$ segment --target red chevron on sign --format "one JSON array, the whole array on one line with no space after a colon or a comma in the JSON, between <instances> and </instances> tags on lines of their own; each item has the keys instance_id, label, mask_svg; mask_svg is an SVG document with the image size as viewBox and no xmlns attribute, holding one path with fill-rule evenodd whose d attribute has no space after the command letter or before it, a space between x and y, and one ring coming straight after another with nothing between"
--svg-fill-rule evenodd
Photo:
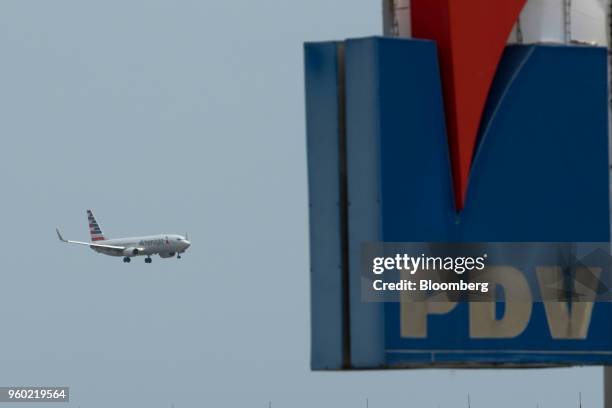
<instances>
[{"instance_id":1,"label":"red chevron on sign","mask_svg":"<svg viewBox=\"0 0 612 408\"><path fill-rule=\"evenodd\" d=\"M482 114L495 73L512 28L527 0L411 0L413 37L435 40L438 47L444 96L447 127L453 174L456 207L459 211L463 208L467 189L471 164Z\"/></svg>"}]
</instances>

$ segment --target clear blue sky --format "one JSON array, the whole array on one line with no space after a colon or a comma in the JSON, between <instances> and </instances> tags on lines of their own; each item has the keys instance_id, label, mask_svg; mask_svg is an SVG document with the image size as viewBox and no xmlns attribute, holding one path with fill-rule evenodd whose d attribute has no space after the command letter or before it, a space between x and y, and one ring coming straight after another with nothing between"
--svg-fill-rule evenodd
<instances>
[{"instance_id":1,"label":"clear blue sky","mask_svg":"<svg viewBox=\"0 0 612 408\"><path fill-rule=\"evenodd\" d=\"M100 408L115 407L266 407L270 399L275 407L360 407L369 396L371 407L463 407L469 391L474 407L575 407L581 390L585 407L602 405L601 368L521 371L406 371L350 373L310 373L309 368L309 309L308 246L302 42L378 34L381 30L379 0L311 0L307 1L253 0L40 1L5 0L0 3L0 180L3 185L0 244L2 248L0 385L70 385L73 406ZM156 259L148 266L140 259L128 265L85 248L60 245L53 229L60 225L68 238L87 240L85 209L92 207L104 232L111 237L162 232L189 233L194 245L181 261Z\"/></svg>"}]
</instances>

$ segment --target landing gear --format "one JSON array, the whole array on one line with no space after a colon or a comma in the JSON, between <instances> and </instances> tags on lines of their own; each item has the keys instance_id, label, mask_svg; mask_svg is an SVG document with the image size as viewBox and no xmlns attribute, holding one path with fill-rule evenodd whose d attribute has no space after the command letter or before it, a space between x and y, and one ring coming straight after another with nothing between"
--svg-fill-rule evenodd
<instances>
[{"instance_id":1,"label":"landing gear","mask_svg":"<svg viewBox=\"0 0 612 408\"><path fill-rule=\"evenodd\" d=\"M182 258L180 254L181 253L177 253L177 259L181 259Z\"/></svg>"},{"instance_id":2,"label":"landing gear","mask_svg":"<svg viewBox=\"0 0 612 408\"><path fill-rule=\"evenodd\" d=\"M129 257L124 257L123 260L124 263L129 263L131 262L131 258Z\"/></svg>"},{"instance_id":3,"label":"landing gear","mask_svg":"<svg viewBox=\"0 0 612 408\"><path fill-rule=\"evenodd\" d=\"M152 258L148 257L146 258L145 259L145 263L152 263Z\"/></svg>"}]
</instances>

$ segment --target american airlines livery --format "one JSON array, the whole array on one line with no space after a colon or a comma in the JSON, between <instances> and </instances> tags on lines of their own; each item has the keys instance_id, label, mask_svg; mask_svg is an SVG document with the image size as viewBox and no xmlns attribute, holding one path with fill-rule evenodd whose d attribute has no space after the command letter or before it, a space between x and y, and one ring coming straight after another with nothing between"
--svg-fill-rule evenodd
<instances>
[{"instance_id":1,"label":"american airlines livery","mask_svg":"<svg viewBox=\"0 0 612 408\"><path fill-rule=\"evenodd\" d=\"M170 234L164 234L148 236L127 238L106 239L101 230L91 210L87 210L91 242L84 242L65 240L58 229L56 229L59 239L63 242L75 244L86 245L95 251L103 254L118 257L122 256L125 263L129 263L132 257L139 256L146 256L145 263L152 263L151 255L157 254L162 258L167 258L174 257L181 258L180 254L185 252L191 245L186 236Z\"/></svg>"}]
</instances>

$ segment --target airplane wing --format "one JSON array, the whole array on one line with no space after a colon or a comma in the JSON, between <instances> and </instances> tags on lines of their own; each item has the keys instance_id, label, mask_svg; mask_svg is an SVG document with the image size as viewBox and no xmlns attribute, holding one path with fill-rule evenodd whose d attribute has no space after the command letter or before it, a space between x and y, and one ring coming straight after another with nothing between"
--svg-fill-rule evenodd
<instances>
[{"instance_id":1,"label":"airplane wing","mask_svg":"<svg viewBox=\"0 0 612 408\"><path fill-rule=\"evenodd\" d=\"M99 244L88 242L84 242L68 240L64 239L59 230L59 229L56 228L56 230L58 237L62 242L75 244L86 245L92 247L96 247L109 249L118 251L122 251L126 249L126 247L120 246L115 246L109 245Z\"/></svg>"}]
</instances>

